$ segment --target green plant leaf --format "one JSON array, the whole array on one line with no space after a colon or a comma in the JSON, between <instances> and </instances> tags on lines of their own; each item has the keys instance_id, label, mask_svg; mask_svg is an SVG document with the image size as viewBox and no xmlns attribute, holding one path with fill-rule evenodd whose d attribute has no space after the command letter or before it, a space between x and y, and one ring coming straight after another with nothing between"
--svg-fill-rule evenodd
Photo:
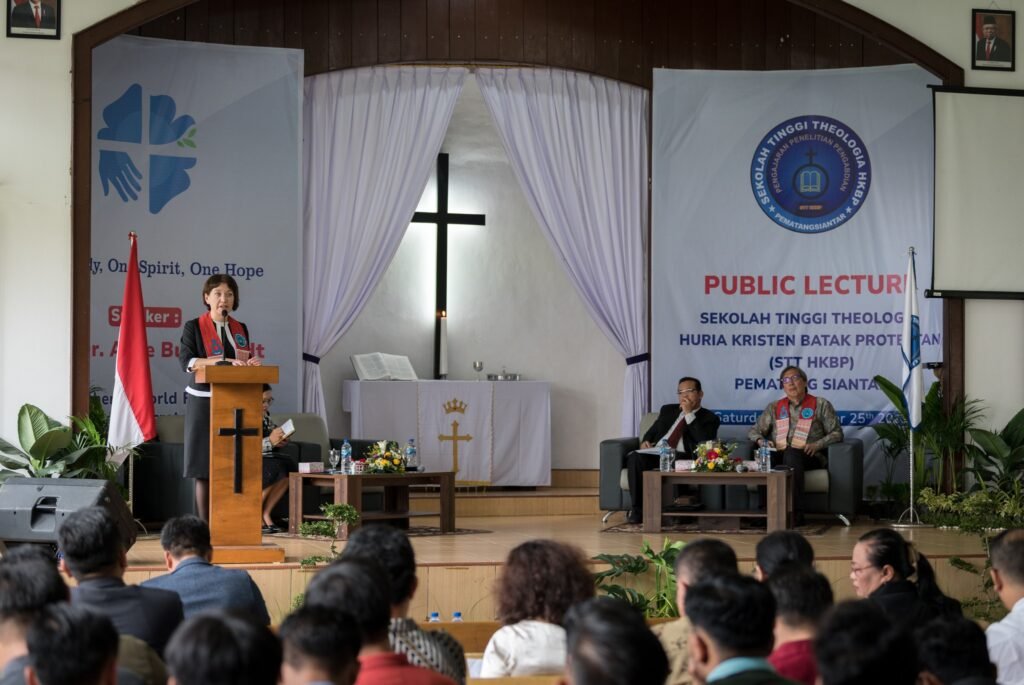
<instances>
[{"instance_id":1,"label":"green plant leaf","mask_svg":"<svg viewBox=\"0 0 1024 685\"><path fill-rule=\"evenodd\" d=\"M1024 409L1021 409L1007 424L1000 434L1006 443L1013 448L1024 446Z\"/></svg>"},{"instance_id":2,"label":"green plant leaf","mask_svg":"<svg viewBox=\"0 0 1024 685\"><path fill-rule=\"evenodd\" d=\"M192 148L196 148L196 144L193 141L189 139L185 139L183 142L185 146Z\"/></svg>"},{"instance_id":3,"label":"green plant leaf","mask_svg":"<svg viewBox=\"0 0 1024 685\"><path fill-rule=\"evenodd\" d=\"M23 404L18 413L18 436L23 452L32 453L32 447L39 438L53 429L61 427L60 423L55 421L36 406L29 404Z\"/></svg>"},{"instance_id":4,"label":"green plant leaf","mask_svg":"<svg viewBox=\"0 0 1024 685\"><path fill-rule=\"evenodd\" d=\"M45 461L57 455L60 451L65 449L71 443L73 436L69 427L60 426L53 428L38 436L29 450L29 454L35 458Z\"/></svg>"}]
</instances>

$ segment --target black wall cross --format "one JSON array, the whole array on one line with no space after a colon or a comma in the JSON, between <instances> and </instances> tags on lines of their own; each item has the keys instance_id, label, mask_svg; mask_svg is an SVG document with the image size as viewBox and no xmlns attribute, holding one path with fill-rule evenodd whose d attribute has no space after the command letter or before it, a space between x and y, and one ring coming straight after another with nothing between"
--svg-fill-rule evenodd
<instances>
[{"instance_id":1,"label":"black wall cross","mask_svg":"<svg viewBox=\"0 0 1024 685\"><path fill-rule=\"evenodd\" d=\"M243 409L239 408L234 408L234 426L231 428L221 428L217 431L219 436L225 436L234 437L234 494L242 493L243 471L243 437L257 435L258 431L254 428L243 428Z\"/></svg>"},{"instance_id":2,"label":"black wall cross","mask_svg":"<svg viewBox=\"0 0 1024 685\"><path fill-rule=\"evenodd\" d=\"M447 229L450 224L485 226L485 214L468 214L448 213L449 167L448 153L439 153L437 161L437 212L416 212L412 219L412 223L435 223L437 228L436 273L436 296L434 350L434 378L440 378L440 353L441 313L446 312L447 278Z\"/></svg>"}]
</instances>

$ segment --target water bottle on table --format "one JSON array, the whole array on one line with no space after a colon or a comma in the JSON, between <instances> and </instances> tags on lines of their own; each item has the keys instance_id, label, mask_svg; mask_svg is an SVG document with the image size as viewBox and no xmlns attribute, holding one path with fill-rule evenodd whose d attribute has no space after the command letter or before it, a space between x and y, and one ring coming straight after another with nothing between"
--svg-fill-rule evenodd
<instances>
[{"instance_id":1,"label":"water bottle on table","mask_svg":"<svg viewBox=\"0 0 1024 685\"><path fill-rule=\"evenodd\" d=\"M429 623L437 623L441 622L440 613L436 611L432 611L434 612L430 612L428 620Z\"/></svg>"},{"instance_id":2,"label":"water bottle on table","mask_svg":"<svg viewBox=\"0 0 1024 685\"><path fill-rule=\"evenodd\" d=\"M758 467L760 472L767 472L771 470L771 445L765 438L758 449Z\"/></svg>"},{"instance_id":3,"label":"water bottle on table","mask_svg":"<svg viewBox=\"0 0 1024 685\"><path fill-rule=\"evenodd\" d=\"M348 439L346 437L341 448L341 457L342 473L348 475L353 475L352 449Z\"/></svg>"},{"instance_id":4,"label":"water bottle on table","mask_svg":"<svg viewBox=\"0 0 1024 685\"><path fill-rule=\"evenodd\" d=\"M453 614L452 622L464 622L462 612L456 610Z\"/></svg>"},{"instance_id":5,"label":"water bottle on table","mask_svg":"<svg viewBox=\"0 0 1024 685\"><path fill-rule=\"evenodd\" d=\"M414 438L409 438L404 450L406 465L406 469L413 472L418 471L420 466Z\"/></svg>"},{"instance_id":6,"label":"water bottle on table","mask_svg":"<svg viewBox=\"0 0 1024 685\"><path fill-rule=\"evenodd\" d=\"M667 440L663 438L658 442L659 458L659 470L662 472L670 472L674 470L675 450L669 445Z\"/></svg>"}]
</instances>

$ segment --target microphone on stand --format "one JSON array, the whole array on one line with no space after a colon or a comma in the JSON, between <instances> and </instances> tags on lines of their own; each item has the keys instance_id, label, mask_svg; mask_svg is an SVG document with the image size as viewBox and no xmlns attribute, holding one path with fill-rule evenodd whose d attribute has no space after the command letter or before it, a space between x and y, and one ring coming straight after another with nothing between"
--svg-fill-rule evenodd
<instances>
[{"instance_id":1,"label":"microphone on stand","mask_svg":"<svg viewBox=\"0 0 1024 685\"><path fill-rule=\"evenodd\" d=\"M222 318L224 322L224 325L221 329L221 339L223 351L222 354L222 360L216 363L215 365L232 365L232 363L229 359L230 342L228 338L227 331L228 312L226 308L221 310ZM232 353L231 358L235 357Z\"/></svg>"}]
</instances>

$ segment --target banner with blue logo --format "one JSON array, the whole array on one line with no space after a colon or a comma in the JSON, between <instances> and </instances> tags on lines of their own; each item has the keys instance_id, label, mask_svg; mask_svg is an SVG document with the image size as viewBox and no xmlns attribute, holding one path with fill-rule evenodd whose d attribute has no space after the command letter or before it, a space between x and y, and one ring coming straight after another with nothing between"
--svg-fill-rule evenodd
<instances>
[{"instance_id":1,"label":"banner with blue logo","mask_svg":"<svg viewBox=\"0 0 1024 685\"><path fill-rule=\"evenodd\" d=\"M831 400L845 426L863 426L892 418L884 396L871 379L879 373L896 382L901 376L901 342L907 250L913 245L919 254L931 253L932 195L932 115L929 85L937 81L915 65L846 70L743 72L655 70L653 94L652 321L653 404L675 402L676 379L687 374L702 379L706 406L721 414L723 425L750 426L768 403L783 396L778 377L786 365L799 365L810 377L809 392ZM941 360L941 302L926 299L920 308L922 359ZM930 273L918 274L921 282L930 282Z\"/></svg>"},{"instance_id":2,"label":"banner with blue logo","mask_svg":"<svg viewBox=\"0 0 1024 685\"><path fill-rule=\"evenodd\" d=\"M113 379L130 230L137 232L150 361L157 414L184 414L186 376L179 367L178 354L183 324L207 311L202 299L203 282L212 274L230 274L239 286L238 309L233 315L248 326L255 354L281 367L280 382L274 393L284 410L300 407L301 301L301 124L303 51L181 42L122 36L93 50L92 129L91 384L100 388L107 403Z\"/></svg>"}]
</instances>

